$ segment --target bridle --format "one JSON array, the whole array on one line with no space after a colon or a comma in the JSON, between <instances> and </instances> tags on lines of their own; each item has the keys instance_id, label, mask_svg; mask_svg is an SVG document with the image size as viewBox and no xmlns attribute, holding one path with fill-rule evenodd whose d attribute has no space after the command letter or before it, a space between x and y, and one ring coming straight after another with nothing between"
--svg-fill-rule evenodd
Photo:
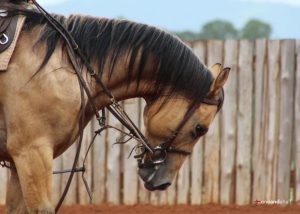
<instances>
[{"instance_id":1,"label":"bridle","mask_svg":"<svg viewBox=\"0 0 300 214\"><path fill-rule=\"evenodd\" d=\"M199 103L192 103L186 113L182 120L178 125L175 131L166 141L159 145L154 147L148 142L146 138L130 118L121 106L117 102L110 90L105 85L90 64L88 60L84 55L77 44L74 39L61 23L60 23L37 3L36 0L31 0L31 1L47 21L60 35L65 42L69 59L78 78L81 95L81 103L79 125L79 139L77 149L72 168L71 170L65 172L70 172L70 175L61 198L55 209L56 213L62 204L70 186L74 173L81 171L84 172L84 167L79 169L76 168L78 161L82 142L84 125L84 115L86 106L84 104L84 92L87 96L89 102L101 128L97 131L95 136L104 130L109 128L113 128L124 133L122 131L112 126L106 125L105 109L102 109L102 115L100 115L87 84L82 74L82 69L79 63L82 63L86 68L89 74L101 88L110 100L110 105L106 107L108 111L118 119L121 124L129 130L129 133L125 133L128 136L137 140L139 145L135 147L138 150L143 151L134 156L137 160L140 168L144 164L143 161L145 153L150 153L151 161L154 165L162 164L166 159L168 153L175 153L189 156L190 152L178 149L172 146L172 145L178 134L189 119L200 105L200 103L217 106L219 111L222 106L224 98L223 88L221 98L217 100L206 98ZM95 137L94 137L90 146L94 143ZM59 173L65 173L63 172L56 172Z\"/></svg>"},{"instance_id":2,"label":"bridle","mask_svg":"<svg viewBox=\"0 0 300 214\"><path fill-rule=\"evenodd\" d=\"M180 149L177 148L173 146L173 143L177 137L181 130L188 121L195 111L200 107L201 103L205 104L210 105L217 106L217 112L219 112L222 107L224 100L224 91L222 87L220 97L217 101L216 99L204 98L200 103L196 102L192 103L185 114L183 118L177 126L177 127L172 135L168 137L166 141L154 147L153 148L153 152L150 156L150 164L153 165L158 165L164 163L166 160L168 153L173 153L187 156L191 154L191 152ZM136 147L137 149L136 153L140 153L134 156L137 159L139 168L143 168L143 167L148 164L144 162L144 157L148 151L146 147L143 146L145 145L141 145ZM151 147L151 145L148 146Z\"/></svg>"}]
</instances>

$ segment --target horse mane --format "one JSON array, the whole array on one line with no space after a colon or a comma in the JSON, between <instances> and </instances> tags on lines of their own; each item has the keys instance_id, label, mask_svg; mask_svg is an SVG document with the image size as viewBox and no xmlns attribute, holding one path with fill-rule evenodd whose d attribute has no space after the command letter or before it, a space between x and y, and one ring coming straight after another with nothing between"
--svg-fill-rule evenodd
<instances>
[{"instance_id":1,"label":"horse mane","mask_svg":"<svg viewBox=\"0 0 300 214\"><path fill-rule=\"evenodd\" d=\"M92 61L98 62L98 71L100 76L106 62L110 59L110 76L113 72L116 60L121 54L130 52L129 65L127 69L129 81L131 78L134 64L140 50L142 50L138 67L138 76L137 81L139 82L143 73L147 60L153 56L157 65L153 76L155 79L155 85L156 93L153 98L159 98L165 92L166 88L170 89L168 92L169 97L179 93L192 100L201 102L209 91L213 79L211 74L207 68L203 65L189 47L176 37L165 31L155 27L126 20L100 18L96 18L88 16L72 15L68 17L60 15L53 15L72 35L87 58ZM41 32L38 43L46 43L47 47L44 59L41 68L46 65L53 53L61 37L46 21L42 15L36 11L27 9L16 4L8 4L7 9L10 14L22 14L27 16L24 30L30 30L37 26L41 26Z\"/></svg>"}]
</instances>

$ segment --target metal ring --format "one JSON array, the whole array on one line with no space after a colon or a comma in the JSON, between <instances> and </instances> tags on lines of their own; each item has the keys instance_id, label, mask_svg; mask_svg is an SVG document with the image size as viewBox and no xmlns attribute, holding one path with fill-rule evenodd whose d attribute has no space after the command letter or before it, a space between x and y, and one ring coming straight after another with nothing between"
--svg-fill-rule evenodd
<instances>
[{"instance_id":1,"label":"metal ring","mask_svg":"<svg viewBox=\"0 0 300 214\"><path fill-rule=\"evenodd\" d=\"M147 150L146 149L144 146L138 146L133 150L135 150L135 154L137 154L133 157L137 159L139 158L143 158Z\"/></svg>"},{"instance_id":2,"label":"metal ring","mask_svg":"<svg viewBox=\"0 0 300 214\"><path fill-rule=\"evenodd\" d=\"M150 159L153 165L154 163L155 165L164 163L167 157L167 151L164 149L159 145L160 146L156 146L154 149L154 150L153 154L150 157ZM155 160L154 158L155 158L156 155L159 158ZM157 154L158 153L160 154Z\"/></svg>"},{"instance_id":3,"label":"metal ring","mask_svg":"<svg viewBox=\"0 0 300 214\"><path fill-rule=\"evenodd\" d=\"M6 45L9 41L9 40L8 36L4 33L0 36L0 44L2 45Z\"/></svg>"},{"instance_id":4,"label":"metal ring","mask_svg":"<svg viewBox=\"0 0 300 214\"><path fill-rule=\"evenodd\" d=\"M0 9L0 17L7 17L8 14L6 10Z\"/></svg>"}]
</instances>

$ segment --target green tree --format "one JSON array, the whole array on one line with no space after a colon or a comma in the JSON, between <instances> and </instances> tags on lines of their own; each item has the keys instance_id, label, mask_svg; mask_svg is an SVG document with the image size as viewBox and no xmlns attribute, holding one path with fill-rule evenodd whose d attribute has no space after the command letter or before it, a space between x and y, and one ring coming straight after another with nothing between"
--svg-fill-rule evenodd
<instances>
[{"instance_id":1,"label":"green tree","mask_svg":"<svg viewBox=\"0 0 300 214\"><path fill-rule=\"evenodd\" d=\"M238 37L238 32L234 26L233 25L233 24L227 21L221 20L215 20L209 22L202 27L201 36L201 38L206 39L234 39Z\"/></svg>"},{"instance_id":2,"label":"green tree","mask_svg":"<svg viewBox=\"0 0 300 214\"><path fill-rule=\"evenodd\" d=\"M260 38L268 38L271 36L272 30L271 26L269 24L256 19L252 19L248 21L242 29L240 33L241 38L246 39L250 39L252 40Z\"/></svg>"},{"instance_id":3,"label":"green tree","mask_svg":"<svg viewBox=\"0 0 300 214\"><path fill-rule=\"evenodd\" d=\"M180 32L175 32L176 35L183 40L195 40L200 38L200 36L198 32L188 31L182 31Z\"/></svg>"}]
</instances>

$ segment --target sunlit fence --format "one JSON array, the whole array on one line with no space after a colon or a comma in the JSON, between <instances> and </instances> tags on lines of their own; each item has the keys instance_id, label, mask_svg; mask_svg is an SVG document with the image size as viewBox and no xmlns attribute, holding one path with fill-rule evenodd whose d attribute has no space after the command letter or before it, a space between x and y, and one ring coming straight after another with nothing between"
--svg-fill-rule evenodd
<instances>
[{"instance_id":1,"label":"sunlit fence","mask_svg":"<svg viewBox=\"0 0 300 214\"><path fill-rule=\"evenodd\" d=\"M136 161L128 156L133 145L113 146L114 140L120 136L117 132L109 131L98 138L88 157L86 177L93 193L93 203L132 204L140 203L163 204L195 204L216 203L227 204L231 203L242 204L250 204L257 200L269 200L300 201L300 41L290 40L269 40L246 41L229 40L227 41L198 41L189 43L204 64L210 65L219 62L232 68L230 78L225 87L226 99L222 110L213 123L208 134L196 144L192 155L185 163L173 184L167 191L150 193L144 189L143 184L138 178ZM84 204L89 203L89 199L79 173L73 182L65 202L69 204L77 203ZM144 104L143 100L136 99L126 101L122 103L132 119L142 128L143 120L142 115ZM68 151L55 161L54 170L66 169L71 167L76 149L73 145ZM68 175L54 175L53 184L53 200L57 201L65 186ZM97 127L93 120L86 129L82 152L83 156L92 137L92 134ZM3 168L0 175L1 179L0 202L4 204L8 172ZM118 121L109 114L108 123L121 127Z\"/></svg>"}]
</instances>

